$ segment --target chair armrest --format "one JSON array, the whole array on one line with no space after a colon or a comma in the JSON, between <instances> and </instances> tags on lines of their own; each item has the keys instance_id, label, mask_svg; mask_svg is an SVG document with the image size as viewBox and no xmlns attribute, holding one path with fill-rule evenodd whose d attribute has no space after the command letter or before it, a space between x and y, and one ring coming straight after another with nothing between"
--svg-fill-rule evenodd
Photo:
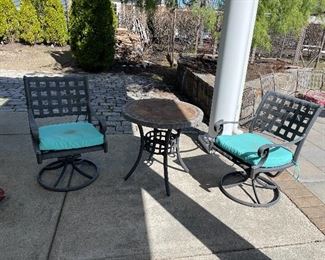
<instances>
[{"instance_id":1,"label":"chair armrest","mask_svg":"<svg viewBox=\"0 0 325 260\"><path fill-rule=\"evenodd\" d=\"M88 106L89 111L92 119L93 116L97 121L98 121L100 129L100 132L104 135L105 135L107 127L106 125L106 121L101 117L96 114L91 106Z\"/></svg>"},{"instance_id":2,"label":"chair armrest","mask_svg":"<svg viewBox=\"0 0 325 260\"><path fill-rule=\"evenodd\" d=\"M284 148L292 145L302 141L305 137L305 135L302 136L290 142L287 142L279 144L266 144L258 148L258 154L261 158L266 152L266 151L271 149L272 148L282 147Z\"/></svg>"},{"instance_id":3,"label":"chair armrest","mask_svg":"<svg viewBox=\"0 0 325 260\"><path fill-rule=\"evenodd\" d=\"M28 113L28 118L30 129L31 134L33 139L38 142L39 142L39 133L38 126L33 115L31 110L29 108Z\"/></svg>"},{"instance_id":4,"label":"chair armrest","mask_svg":"<svg viewBox=\"0 0 325 260\"><path fill-rule=\"evenodd\" d=\"M214 129L217 133L218 136L222 134L223 130L223 125L228 124L243 124L243 125L251 121L255 118L255 116L244 120L236 121L230 121L218 120L214 125Z\"/></svg>"},{"instance_id":5,"label":"chair armrest","mask_svg":"<svg viewBox=\"0 0 325 260\"><path fill-rule=\"evenodd\" d=\"M237 121L230 121L218 120L214 125L214 130L216 131L218 136L222 134L223 130L223 126L226 124L239 124L239 122Z\"/></svg>"},{"instance_id":6,"label":"chair armrest","mask_svg":"<svg viewBox=\"0 0 325 260\"><path fill-rule=\"evenodd\" d=\"M265 162L266 161L269 154L271 148L275 148L280 147L285 148L291 146L304 140L305 136L304 134L303 136L299 137L296 139L290 142L286 142L279 144L266 144L259 147L258 152L258 156L262 158L256 166L257 168L262 166Z\"/></svg>"},{"instance_id":7,"label":"chair armrest","mask_svg":"<svg viewBox=\"0 0 325 260\"><path fill-rule=\"evenodd\" d=\"M244 125L250 122L256 118L256 115L255 115L251 117L243 120L241 120L238 122L240 125Z\"/></svg>"}]
</instances>

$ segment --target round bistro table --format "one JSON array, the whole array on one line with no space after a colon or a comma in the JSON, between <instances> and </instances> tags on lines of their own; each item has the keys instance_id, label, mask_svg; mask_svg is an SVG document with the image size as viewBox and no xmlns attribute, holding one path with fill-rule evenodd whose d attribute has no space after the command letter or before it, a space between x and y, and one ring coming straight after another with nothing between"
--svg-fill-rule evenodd
<instances>
[{"instance_id":1,"label":"round bistro table","mask_svg":"<svg viewBox=\"0 0 325 260\"><path fill-rule=\"evenodd\" d=\"M123 109L123 114L126 119L138 125L141 139L139 152L136 161L131 169L124 179L127 180L133 173L139 164L144 150L150 153L148 161L151 161L153 155L156 154L163 155L164 177L167 196L170 196L170 191L168 177L168 154L177 154L177 158L185 172L189 172L189 170L183 161L180 155L179 144L179 140L182 129L196 126L203 120L203 114L202 110L195 106L185 102L166 99L144 99L130 102L125 105ZM144 134L143 126L153 128L153 130Z\"/></svg>"}]
</instances>

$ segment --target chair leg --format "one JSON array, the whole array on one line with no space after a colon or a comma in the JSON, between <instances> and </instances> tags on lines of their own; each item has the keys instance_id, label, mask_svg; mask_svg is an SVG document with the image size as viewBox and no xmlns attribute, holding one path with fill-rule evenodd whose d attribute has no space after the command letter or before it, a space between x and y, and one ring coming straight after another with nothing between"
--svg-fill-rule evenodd
<instances>
[{"instance_id":1,"label":"chair leg","mask_svg":"<svg viewBox=\"0 0 325 260\"><path fill-rule=\"evenodd\" d=\"M280 192L278 187L276 183L269 179L259 175L260 174L256 175L252 180L246 172L240 172L238 171L227 174L223 176L220 182L220 189L222 193L230 199L240 204L252 207L268 207L273 205L279 200L280 196ZM230 193L229 188L238 186L237 187L241 188L244 192L243 193L253 202L249 202L238 198ZM258 192L262 189L268 190L272 191L273 195L272 199L266 202L263 202ZM243 187L244 185L251 186L253 193L255 198L246 191ZM250 179L251 184L247 184L246 181Z\"/></svg>"},{"instance_id":2,"label":"chair leg","mask_svg":"<svg viewBox=\"0 0 325 260\"><path fill-rule=\"evenodd\" d=\"M188 173L189 171L188 167L187 167L182 158L180 154L179 141L181 131L179 129L177 134L176 141L176 151L178 160L184 170L184 171Z\"/></svg>"},{"instance_id":3,"label":"chair leg","mask_svg":"<svg viewBox=\"0 0 325 260\"><path fill-rule=\"evenodd\" d=\"M37 180L39 184L44 188L51 191L61 192L65 192L78 190L83 188L89 185L96 180L99 174L98 173L97 166L92 162L88 160L78 158L75 156L73 157L61 158L56 161L49 164L40 170ZM87 166L91 168L90 170L86 172L80 168ZM76 184L72 183L73 176Z\"/></svg>"},{"instance_id":4,"label":"chair leg","mask_svg":"<svg viewBox=\"0 0 325 260\"><path fill-rule=\"evenodd\" d=\"M256 199L256 203L258 204L262 204L261 203L260 201L256 190L255 181L253 178L251 181L254 194Z\"/></svg>"}]
</instances>

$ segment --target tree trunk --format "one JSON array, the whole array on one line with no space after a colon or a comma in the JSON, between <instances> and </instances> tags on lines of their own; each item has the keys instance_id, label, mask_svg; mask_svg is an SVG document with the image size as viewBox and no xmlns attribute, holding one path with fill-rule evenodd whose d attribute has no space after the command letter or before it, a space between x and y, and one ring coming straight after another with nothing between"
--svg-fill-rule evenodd
<instances>
[{"instance_id":1,"label":"tree trunk","mask_svg":"<svg viewBox=\"0 0 325 260\"><path fill-rule=\"evenodd\" d=\"M315 68L317 68L319 61L322 57L322 52L325 42L325 30L323 30L323 32L321 44L318 55L315 65Z\"/></svg>"},{"instance_id":2,"label":"tree trunk","mask_svg":"<svg viewBox=\"0 0 325 260\"><path fill-rule=\"evenodd\" d=\"M286 34L283 39L281 49L279 54L279 58L282 58L283 53L286 40Z\"/></svg>"},{"instance_id":3,"label":"tree trunk","mask_svg":"<svg viewBox=\"0 0 325 260\"><path fill-rule=\"evenodd\" d=\"M130 16L128 17L132 17L131 20L132 18L131 22L129 21L128 21L130 25L130 28L127 29L130 29L132 31L136 31L135 26L135 21L138 14L136 12L135 4L132 4L132 9L130 13Z\"/></svg>"},{"instance_id":4,"label":"tree trunk","mask_svg":"<svg viewBox=\"0 0 325 260\"><path fill-rule=\"evenodd\" d=\"M213 47L213 55L216 55L217 51L218 43L218 37L215 37Z\"/></svg>"},{"instance_id":5,"label":"tree trunk","mask_svg":"<svg viewBox=\"0 0 325 260\"><path fill-rule=\"evenodd\" d=\"M202 49L203 47L204 41L203 43L204 35L204 25L203 18L200 17L199 35L199 45ZM207 0L201 0L200 6L201 8L206 6L207 2Z\"/></svg>"},{"instance_id":6,"label":"tree trunk","mask_svg":"<svg viewBox=\"0 0 325 260\"><path fill-rule=\"evenodd\" d=\"M204 27L203 23L201 23L200 30L200 38L199 45L202 49L203 48L204 40L203 42L204 38Z\"/></svg>"},{"instance_id":7,"label":"tree trunk","mask_svg":"<svg viewBox=\"0 0 325 260\"><path fill-rule=\"evenodd\" d=\"M122 12L121 25L122 25L121 27L127 28L126 23L126 16L125 18L126 14L126 5L124 0L121 5L122 5L121 8L122 8Z\"/></svg>"},{"instance_id":8,"label":"tree trunk","mask_svg":"<svg viewBox=\"0 0 325 260\"><path fill-rule=\"evenodd\" d=\"M250 64L254 64L255 63L256 49L257 49L256 46L253 46L251 53Z\"/></svg>"},{"instance_id":9,"label":"tree trunk","mask_svg":"<svg viewBox=\"0 0 325 260\"><path fill-rule=\"evenodd\" d=\"M306 27L305 27L303 28L302 28L301 32L297 45L294 58L293 63L294 65L297 64L300 59L300 57L304 41L306 32Z\"/></svg>"},{"instance_id":10,"label":"tree trunk","mask_svg":"<svg viewBox=\"0 0 325 260\"><path fill-rule=\"evenodd\" d=\"M198 24L196 30L196 35L195 48L195 52L196 56L198 54L198 50L200 35L201 21L201 17L198 22Z\"/></svg>"},{"instance_id":11,"label":"tree trunk","mask_svg":"<svg viewBox=\"0 0 325 260\"><path fill-rule=\"evenodd\" d=\"M66 17L67 28L69 28L69 13L71 5L71 2L68 0L64 0L65 15Z\"/></svg>"},{"instance_id":12,"label":"tree trunk","mask_svg":"<svg viewBox=\"0 0 325 260\"><path fill-rule=\"evenodd\" d=\"M172 11L173 12L172 15L172 27L171 44L171 68L174 65L175 57L174 58L175 46L175 36L176 20L176 10L174 7Z\"/></svg>"},{"instance_id":13,"label":"tree trunk","mask_svg":"<svg viewBox=\"0 0 325 260\"><path fill-rule=\"evenodd\" d=\"M221 33L221 28L223 19L221 18L223 18L222 14L221 14L217 12L217 18L215 31L215 35L213 47L213 54L214 56L217 52L218 45L220 33Z\"/></svg>"}]
</instances>

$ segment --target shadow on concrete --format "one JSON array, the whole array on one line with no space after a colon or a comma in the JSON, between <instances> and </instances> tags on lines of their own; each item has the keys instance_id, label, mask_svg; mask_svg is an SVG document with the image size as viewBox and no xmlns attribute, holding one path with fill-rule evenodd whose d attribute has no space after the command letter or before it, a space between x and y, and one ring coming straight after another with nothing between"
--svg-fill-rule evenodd
<instances>
[{"instance_id":1,"label":"shadow on concrete","mask_svg":"<svg viewBox=\"0 0 325 260\"><path fill-rule=\"evenodd\" d=\"M204 207L195 200L196 194L188 194L171 184L171 197L166 197L162 174L162 165L154 170L141 163L136 171L127 182L122 181L124 176L132 166L138 151L139 138L127 135L109 138L109 154L93 153L88 155L98 164L101 174L98 180L86 188L76 192L67 193L65 200L61 194L46 191L38 186L36 179L38 168L30 142L30 137L26 128L27 133L9 137L10 133L2 133L2 143L3 147L0 160L5 171L0 170L0 177L12 196L2 206L0 203L0 210L5 209L0 215L0 232L5 234L6 242L0 245L0 251L6 251L7 258L17 258L22 255L33 257L40 256L47 256L51 259L67 258L72 259L94 259L111 257L151 259L158 256L153 251L153 247L159 247L158 253L165 252L169 258L176 258L173 249L178 253L200 243L207 249L222 259L230 258L224 253L245 250L253 250L255 259L269 259L268 257L210 212L208 207ZM207 190L216 185L221 172L210 172L219 165L227 169L233 169L220 160L209 155L200 155L183 159L191 169L190 175ZM2 118L3 125L9 125L8 131L21 128L21 121L13 116ZM21 244L16 238L23 235L25 240L30 237L28 243ZM198 255L194 247L193 251L183 252L183 256ZM190 240L192 244L186 245L192 236L198 241ZM45 240L39 237L43 233L47 235ZM174 237L180 237L184 240L175 241ZM164 215L155 212L164 209ZM187 230L178 229L177 223ZM17 160L18 152L24 155ZM193 152L196 148L186 149ZM147 153L141 159L146 159ZM153 199L148 202L148 196ZM6 121L11 120L11 125ZM155 215L153 220L151 214Z\"/></svg>"},{"instance_id":2,"label":"shadow on concrete","mask_svg":"<svg viewBox=\"0 0 325 260\"><path fill-rule=\"evenodd\" d=\"M138 153L139 137L134 137L132 141L133 145L119 148L119 144L110 144L109 151L114 151L108 158L112 165L107 165L103 156L101 161L103 169L107 170L112 175L106 175L89 187L79 192L69 193L62 207L62 214L58 221L58 228L55 234L50 249L49 255L51 259L68 258L80 258L121 257L141 256L142 259L150 259L156 256L157 244L156 238L160 243L158 251L164 249L171 250L160 257L180 257L179 253L184 245L173 240L173 234L178 231L176 223L180 224L211 252L223 259L222 253L243 250L254 250L255 256L259 259L269 259L269 258L213 215L206 209L170 183L171 197L166 197L163 177L156 172L141 163L127 182L123 181L121 174L126 175L133 163L132 157ZM166 221L165 214L160 224L158 215L154 220L149 220L150 216L149 208L158 207L151 204L148 208L145 192L155 200L162 208L170 214L175 221ZM195 165L205 165L208 173L215 165L215 159L205 155L189 159L189 166L195 168ZM195 176L206 190L214 186L213 182L218 183L216 179L218 174L206 175L207 179L200 179L199 174ZM178 108L178 117L185 119L188 117ZM199 254L192 251L186 252L185 256ZM204 171L197 169L192 171L204 175ZM157 238L156 229L163 230ZM186 233L182 229L181 234L174 234L176 236L182 236ZM84 229L80 230L80 225L83 221L85 225ZM136 147L136 151L129 151L130 147ZM142 162L146 157L146 152L142 157ZM170 247L171 241L177 244ZM204 163L196 161L205 159ZM185 236L184 243L188 242ZM192 240L193 245L198 245ZM89 253L93 250L96 254Z\"/></svg>"},{"instance_id":3,"label":"shadow on concrete","mask_svg":"<svg viewBox=\"0 0 325 260\"><path fill-rule=\"evenodd\" d=\"M69 193L65 201L50 254L50 259L70 258L74 259L81 258L91 259L106 258L138 259L171 258L195 256L201 254L215 254L221 259L228 259L228 252L251 250L255 259L269 259L268 257L212 214L190 196L171 184L171 196L167 198L164 187L164 178L155 170L162 171L163 167L159 164L155 166L154 170L141 163L129 180L124 182L124 177L132 165L138 152L139 138L130 136L116 136L109 143L109 156L98 153L94 155L94 160L102 170L100 177L96 182L81 191ZM121 140L125 140L129 146L119 146ZM211 163L215 163L215 158L210 158ZM142 159L146 159L147 153L144 154Z\"/></svg>"},{"instance_id":4,"label":"shadow on concrete","mask_svg":"<svg viewBox=\"0 0 325 260\"><path fill-rule=\"evenodd\" d=\"M191 198L170 183L171 193L171 197L166 196L164 188L164 178L149 168L145 170L147 174L142 178L149 178L146 180L139 180L140 176L136 184L140 188L146 191L153 198L168 212L193 235L213 253L223 260L223 255L217 254L231 251L252 249L256 250L255 255L257 259L270 259L246 240L239 235ZM214 187L220 177L220 172L215 172L207 176L205 171L197 171L197 165L205 165L209 172L211 163L215 167L215 159L208 155L204 155L191 158L184 159L201 184L204 184L207 188ZM137 169L134 175L143 175L142 170L145 165ZM232 169L219 159L219 163L224 167ZM159 188L160 192L156 192ZM146 154L143 155L145 159Z\"/></svg>"},{"instance_id":5,"label":"shadow on concrete","mask_svg":"<svg viewBox=\"0 0 325 260\"><path fill-rule=\"evenodd\" d=\"M111 70L114 72L122 72L122 71L128 74L139 74L150 78L159 82L166 83L164 84L175 86L178 84L177 81L177 73L175 68L173 68L155 63L151 63L151 64L144 67L144 66L138 63L125 63L118 61L117 60L113 66L112 66Z\"/></svg>"},{"instance_id":6,"label":"shadow on concrete","mask_svg":"<svg viewBox=\"0 0 325 260\"><path fill-rule=\"evenodd\" d=\"M211 188L219 188L219 184L222 176L227 173L234 171L235 169L227 165L219 158L219 155L208 155L204 155L184 158L185 164L192 170L188 173L196 180L197 180L200 185L200 187L209 192ZM201 164L201 163L205 164L207 169L201 169L196 166ZM211 158L215 159L216 163L211 163ZM211 171L212 168L215 171ZM222 171L219 170L222 169Z\"/></svg>"},{"instance_id":7,"label":"shadow on concrete","mask_svg":"<svg viewBox=\"0 0 325 260\"><path fill-rule=\"evenodd\" d=\"M65 51L50 51L49 54L50 54L52 58L54 58L58 65L55 69L56 70L61 72L63 68L64 72L81 72L81 69L78 68L76 64L75 59L73 58L71 50L67 50Z\"/></svg>"}]
</instances>

